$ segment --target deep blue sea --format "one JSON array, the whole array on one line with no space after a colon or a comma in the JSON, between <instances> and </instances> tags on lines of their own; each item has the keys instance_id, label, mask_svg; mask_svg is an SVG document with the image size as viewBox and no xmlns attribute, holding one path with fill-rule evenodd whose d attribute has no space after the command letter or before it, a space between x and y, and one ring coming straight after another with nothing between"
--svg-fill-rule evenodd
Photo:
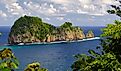
<instances>
[{"instance_id":1,"label":"deep blue sea","mask_svg":"<svg viewBox=\"0 0 121 71\"><path fill-rule=\"evenodd\" d=\"M8 35L10 31L10 27L7 27L3 26L1 27L0 28L0 32L2 32L3 33L1 37L0 38L0 49L5 48L11 48L13 51L15 55L18 59L20 63L19 69L16 71L23 71L23 70L26 66L27 64L32 62L37 61L41 63L41 67L48 68L49 71L67 71L67 70L71 71L71 68L70 67L74 61L75 60L74 55L79 54L88 54L88 50L91 49L97 50L96 49L96 45L97 47L100 43L100 41L99 40L95 40L80 42L65 43L53 44L48 44L34 45L18 46L7 46L3 44L7 44L7 41ZM99 36L102 33L100 29L104 27L81 27L84 31L84 33L88 33L86 32L91 29L94 32L95 36Z\"/></svg>"}]
</instances>

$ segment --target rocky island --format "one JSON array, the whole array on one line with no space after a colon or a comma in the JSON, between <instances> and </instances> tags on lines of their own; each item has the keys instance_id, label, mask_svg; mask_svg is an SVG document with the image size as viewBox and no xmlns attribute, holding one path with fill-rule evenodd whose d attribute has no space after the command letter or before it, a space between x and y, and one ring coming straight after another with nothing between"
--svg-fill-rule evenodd
<instances>
[{"instance_id":1,"label":"rocky island","mask_svg":"<svg viewBox=\"0 0 121 71\"><path fill-rule=\"evenodd\" d=\"M92 30L89 30L87 34L86 33L86 38L90 38L94 37L94 34Z\"/></svg>"},{"instance_id":2,"label":"rocky island","mask_svg":"<svg viewBox=\"0 0 121 71\"><path fill-rule=\"evenodd\" d=\"M76 27L71 24L73 23L67 22L66 22L60 26L58 27L56 27L50 24L43 22L41 18L37 17L29 16L24 15L26 16L21 17L17 20L16 20L14 24L11 28L11 30L9 34L8 43L12 45L23 43L25 44L28 43L34 43L38 42L36 43L40 42L39 43L43 42L47 42L62 41L67 41L80 40L86 38L90 38L94 37L94 35L92 31L90 31L85 35L82 29L81 28L76 26Z\"/></svg>"}]
</instances>

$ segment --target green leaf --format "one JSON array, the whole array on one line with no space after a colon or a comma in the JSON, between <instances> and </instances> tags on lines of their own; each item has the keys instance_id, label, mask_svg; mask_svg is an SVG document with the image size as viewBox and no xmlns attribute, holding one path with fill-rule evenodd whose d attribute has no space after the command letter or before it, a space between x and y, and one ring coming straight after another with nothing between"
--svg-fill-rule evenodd
<instances>
[{"instance_id":1,"label":"green leaf","mask_svg":"<svg viewBox=\"0 0 121 71\"><path fill-rule=\"evenodd\" d=\"M11 71L11 69L7 68L4 68L0 69L2 71Z\"/></svg>"},{"instance_id":2,"label":"green leaf","mask_svg":"<svg viewBox=\"0 0 121 71\"><path fill-rule=\"evenodd\" d=\"M4 68L7 67L7 63L3 62L1 63L0 64L0 68Z\"/></svg>"},{"instance_id":3,"label":"green leaf","mask_svg":"<svg viewBox=\"0 0 121 71\"><path fill-rule=\"evenodd\" d=\"M17 69L19 67L13 62L11 62L11 64L12 68Z\"/></svg>"},{"instance_id":4,"label":"green leaf","mask_svg":"<svg viewBox=\"0 0 121 71\"><path fill-rule=\"evenodd\" d=\"M92 55L97 57L98 56L100 55L98 54L93 50L89 50L88 52Z\"/></svg>"}]
</instances>

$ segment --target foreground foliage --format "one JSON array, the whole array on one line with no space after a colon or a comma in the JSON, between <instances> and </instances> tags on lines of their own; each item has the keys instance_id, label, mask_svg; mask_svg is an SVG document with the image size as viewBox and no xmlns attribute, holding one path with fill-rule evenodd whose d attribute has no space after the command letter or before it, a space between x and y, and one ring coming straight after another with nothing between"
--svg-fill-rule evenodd
<instances>
[{"instance_id":1,"label":"foreground foliage","mask_svg":"<svg viewBox=\"0 0 121 71\"><path fill-rule=\"evenodd\" d=\"M100 54L95 53L93 50L89 50L89 52L91 55L92 56L88 56L84 54L79 55L81 54L79 54L75 56L77 60L75 61L71 67L72 67L73 71L121 71L121 65L114 54L112 53L106 53L102 55Z\"/></svg>"},{"instance_id":2,"label":"foreground foliage","mask_svg":"<svg viewBox=\"0 0 121 71\"><path fill-rule=\"evenodd\" d=\"M101 52L100 54L95 52L96 51L90 50L89 51L90 55L80 54L79 54L75 56L77 59L73 64L71 67L72 67L73 71L121 71L121 22L116 20L113 24L111 24L107 25L107 27L103 29L103 34L101 36L104 38L101 41L101 47L97 47L97 48L101 48L102 46ZM121 5L117 6L118 5L111 5L112 9L113 8L112 10L108 10L108 13L113 14L115 14L119 16L120 18L121 16ZM121 4L121 1L119 1L120 2Z\"/></svg>"},{"instance_id":3,"label":"foreground foliage","mask_svg":"<svg viewBox=\"0 0 121 71\"><path fill-rule=\"evenodd\" d=\"M4 48L4 49L0 51L0 71L15 71L13 70L18 69L19 63L17 59L14 55L11 49L9 48ZM33 62L35 63L28 64L24 71L48 71L48 70L44 68L40 68L40 63L38 62Z\"/></svg>"},{"instance_id":4,"label":"foreground foliage","mask_svg":"<svg viewBox=\"0 0 121 71\"><path fill-rule=\"evenodd\" d=\"M14 71L14 69L18 69L19 62L18 61L12 52L12 50L8 48L6 48L0 51L0 71L12 71L10 70Z\"/></svg>"},{"instance_id":5,"label":"foreground foliage","mask_svg":"<svg viewBox=\"0 0 121 71\"><path fill-rule=\"evenodd\" d=\"M110 24L104 29L103 30L104 33L101 35L106 38L104 40L103 39L101 45L103 46L103 50L107 53L112 52L118 57L116 58L120 60L121 59L121 22L119 21L115 21L115 24ZM121 62L121 61L120 61L120 62Z\"/></svg>"},{"instance_id":6,"label":"foreground foliage","mask_svg":"<svg viewBox=\"0 0 121 71\"><path fill-rule=\"evenodd\" d=\"M72 66L73 71L121 71L121 47L120 49L121 45L121 22L119 21L115 21L115 24L110 24L105 28L103 30L103 34L101 36L105 38L101 41L101 46L103 47L102 50L100 49L101 50L101 54L94 52L96 51L90 50L89 51L90 55L81 54L81 55L79 54L75 56L77 59ZM101 47L96 47L99 48Z\"/></svg>"},{"instance_id":7,"label":"foreground foliage","mask_svg":"<svg viewBox=\"0 0 121 71\"><path fill-rule=\"evenodd\" d=\"M113 23L115 24L110 24L104 29L103 30L104 33L101 35L107 39L103 40L102 41L101 45L103 46L103 50L107 53L109 52L113 52L116 56L117 58L120 62L121 64L121 21L117 21L117 20ZM120 17L121 19L121 5L111 5L112 9L113 10L108 10L107 12L111 14L114 14ZM118 2L121 4L121 1L119 0L115 0Z\"/></svg>"},{"instance_id":8,"label":"foreground foliage","mask_svg":"<svg viewBox=\"0 0 121 71\"><path fill-rule=\"evenodd\" d=\"M76 55L77 60L76 60L72 66L73 71L121 71L121 47L120 49L121 45L121 22L119 21L115 21L115 24L110 24L105 28L103 30L103 34L100 36L104 37L102 41L101 39L101 44L102 50L100 49L101 50L101 54L94 52L96 51L90 50L89 51L90 55L84 55L82 54ZM96 47L99 48L101 47Z\"/></svg>"},{"instance_id":9,"label":"foreground foliage","mask_svg":"<svg viewBox=\"0 0 121 71\"><path fill-rule=\"evenodd\" d=\"M23 71L48 71L48 70L44 68L40 68L40 63L38 62L33 62L35 63L28 64L26 69Z\"/></svg>"}]
</instances>

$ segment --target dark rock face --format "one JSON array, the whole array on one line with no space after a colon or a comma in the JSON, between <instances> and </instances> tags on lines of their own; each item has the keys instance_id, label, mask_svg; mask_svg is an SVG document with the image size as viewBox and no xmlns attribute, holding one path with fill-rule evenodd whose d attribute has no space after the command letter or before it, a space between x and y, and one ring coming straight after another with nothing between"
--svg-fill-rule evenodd
<instances>
[{"instance_id":1,"label":"dark rock face","mask_svg":"<svg viewBox=\"0 0 121 71\"><path fill-rule=\"evenodd\" d=\"M94 33L92 36L92 33L90 33L85 36L82 29L78 27L74 27L73 28L72 23L68 22L66 22L62 25L60 27L56 27L47 23L43 22L40 18L37 17L25 16L23 17L22 17L15 21L14 25L13 25L9 34L8 43L14 45L14 44L25 43L29 43L42 42L46 42L61 41L69 41L82 39L87 37L88 38L94 37Z\"/></svg>"}]
</instances>

